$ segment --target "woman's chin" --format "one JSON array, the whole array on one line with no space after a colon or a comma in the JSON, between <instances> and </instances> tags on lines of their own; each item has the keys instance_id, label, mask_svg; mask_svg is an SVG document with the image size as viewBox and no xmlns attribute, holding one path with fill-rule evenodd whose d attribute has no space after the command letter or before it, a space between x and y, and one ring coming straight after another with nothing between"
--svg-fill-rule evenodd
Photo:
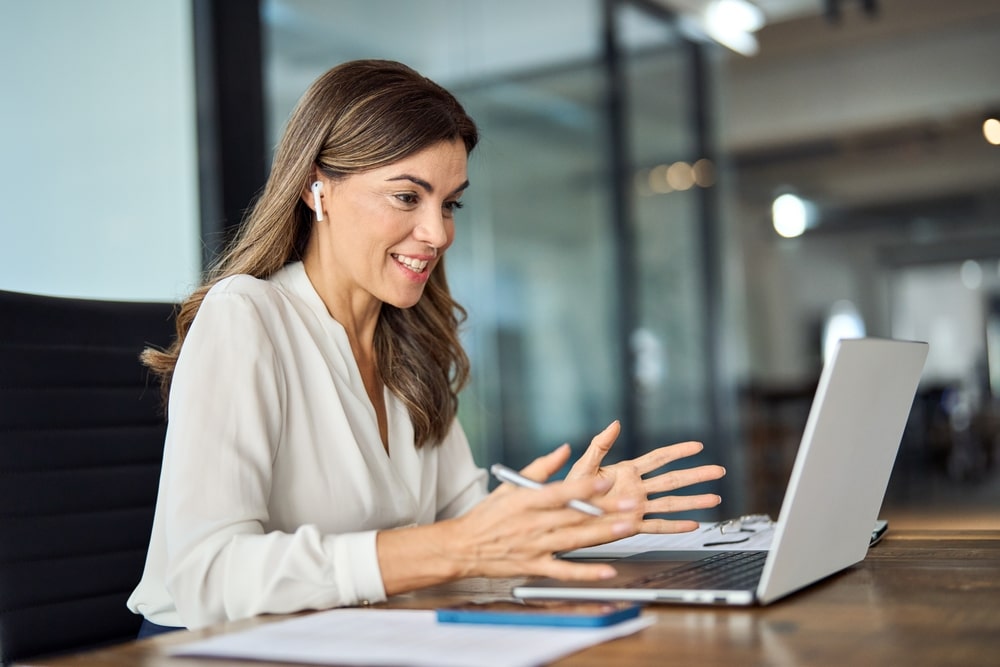
<instances>
[{"instance_id":1,"label":"woman's chin","mask_svg":"<svg viewBox=\"0 0 1000 667\"><path fill-rule=\"evenodd\" d=\"M387 299L384 299L383 302L396 308L401 309L409 309L416 305L420 300L423 294L423 289L416 293L400 294L394 295Z\"/></svg>"}]
</instances>

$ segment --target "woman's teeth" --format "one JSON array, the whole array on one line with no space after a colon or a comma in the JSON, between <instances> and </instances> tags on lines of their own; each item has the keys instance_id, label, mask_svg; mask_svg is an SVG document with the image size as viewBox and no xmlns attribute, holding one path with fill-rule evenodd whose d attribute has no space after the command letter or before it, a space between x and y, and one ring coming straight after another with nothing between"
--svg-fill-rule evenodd
<instances>
[{"instance_id":1,"label":"woman's teeth","mask_svg":"<svg viewBox=\"0 0 1000 667\"><path fill-rule=\"evenodd\" d=\"M417 273L423 272L429 264L429 260L421 260L403 255L393 254L393 258L413 271Z\"/></svg>"}]
</instances>

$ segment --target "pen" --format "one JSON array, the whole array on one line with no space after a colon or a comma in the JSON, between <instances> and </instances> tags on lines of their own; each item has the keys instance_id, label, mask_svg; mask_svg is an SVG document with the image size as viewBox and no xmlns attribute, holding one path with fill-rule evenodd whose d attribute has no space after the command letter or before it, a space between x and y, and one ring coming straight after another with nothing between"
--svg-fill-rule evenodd
<instances>
[{"instance_id":1,"label":"pen","mask_svg":"<svg viewBox=\"0 0 1000 667\"><path fill-rule=\"evenodd\" d=\"M490 470L494 477L503 482L511 483L516 486L534 489L542 488L543 484L529 479L521 475L515 471L501 464L497 463L491 466ZM594 516L600 516L604 513L602 509L589 503L577 499L573 499L568 502L568 506L584 513Z\"/></svg>"}]
</instances>

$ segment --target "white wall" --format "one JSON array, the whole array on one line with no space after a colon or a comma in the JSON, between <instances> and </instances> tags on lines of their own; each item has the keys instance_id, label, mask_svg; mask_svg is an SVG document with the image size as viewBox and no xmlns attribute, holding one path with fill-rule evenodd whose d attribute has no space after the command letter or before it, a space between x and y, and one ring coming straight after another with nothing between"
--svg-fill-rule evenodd
<instances>
[{"instance_id":1,"label":"white wall","mask_svg":"<svg viewBox=\"0 0 1000 667\"><path fill-rule=\"evenodd\" d=\"M190 0L139 2L132 0L0 0L0 131L3 137L0 165L0 289L71 296L136 300L177 300L197 282L200 265L193 55Z\"/></svg>"}]
</instances>

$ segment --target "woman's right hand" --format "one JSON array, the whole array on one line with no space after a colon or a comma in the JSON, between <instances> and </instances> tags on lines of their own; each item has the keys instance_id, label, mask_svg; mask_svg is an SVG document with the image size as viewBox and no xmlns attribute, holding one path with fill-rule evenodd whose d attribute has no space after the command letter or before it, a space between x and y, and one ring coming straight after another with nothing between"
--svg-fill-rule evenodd
<instances>
[{"instance_id":1,"label":"woman's right hand","mask_svg":"<svg viewBox=\"0 0 1000 667\"><path fill-rule=\"evenodd\" d=\"M589 580L613 577L616 573L610 565L573 563L555 558L556 553L611 541L635 534L640 528L634 513L634 500L610 500L605 497L610 485L606 479L590 478L581 480L552 482L539 489L527 489L504 483L479 504L451 525L453 542L456 547L452 553L464 576L512 576L535 575L572 580ZM565 445L532 462L521 473L532 479L547 479L566 464L570 454L569 446ZM574 498L598 504L605 512L604 516L594 517L566 506Z\"/></svg>"},{"instance_id":2,"label":"woman's right hand","mask_svg":"<svg viewBox=\"0 0 1000 667\"><path fill-rule=\"evenodd\" d=\"M543 576L566 580L596 580L615 577L615 569L607 563L580 563L556 558L557 553L618 539L636 534L640 526L632 499L609 499L606 495L611 483L606 479L589 477L584 479L554 482L539 489L520 488L504 483L463 516L426 526L380 532L378 536L379 557L386 593L390 595L449 580L474 576L491 577ZM564 445L534 461L521 472L532 479L547 479L566 463L570 454L570 446ZM585 500L602 508L606 514L596 517L568 507L568 502L574 499Z\"/></svg>"}]
</instances>

